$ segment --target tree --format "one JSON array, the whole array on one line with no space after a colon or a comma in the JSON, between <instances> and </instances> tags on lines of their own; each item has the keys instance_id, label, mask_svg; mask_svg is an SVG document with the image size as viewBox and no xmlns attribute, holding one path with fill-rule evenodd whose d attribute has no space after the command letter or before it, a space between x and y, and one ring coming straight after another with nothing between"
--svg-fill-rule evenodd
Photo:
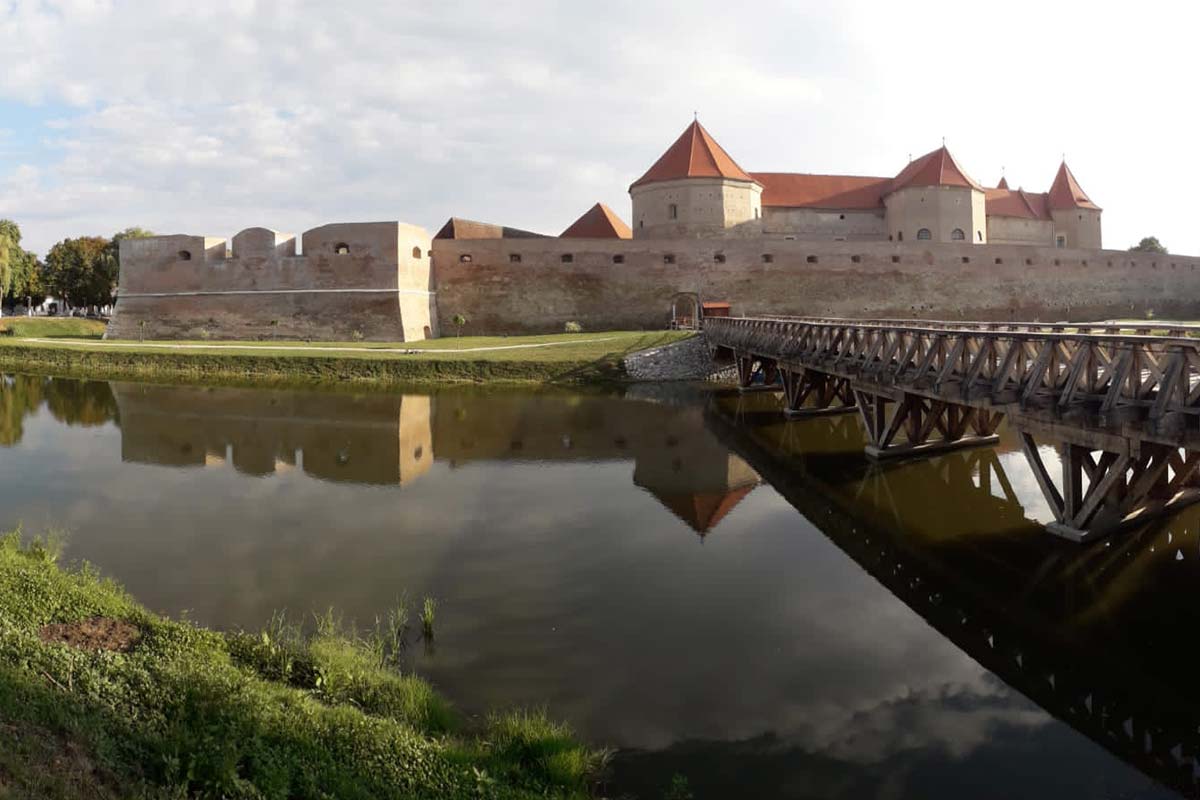
<instances>
[{"instance_id":1,"label":"tree","mask_svg":"<svg viewBox=\"0 0 1200 800\"><path fill-rule=\"evenodd\" d=\"M1135 246L1129 248L1129 252L1141 252L1163 254L1168 254L1167 248L1159 242L1158 237L1150 236L1144 238Z\"/></svg>"},{"instance_id":2,"label":"tree","mask_svg":"<svg viewBox=\"0 0 1200 800\"><path fill-rule=\"evenodd\" d=\"M7 219L0 219L0 297L4 296L8 291L11 281L14 262L20 258L20 254L24 252L20 247L21 233L19 227L14 221Z\"/></svg>"},{"instance_id":3,"label":"tree","mask_svg":"<svg viewBox=\"0 0 1200 800\"><path fill-rule=\"evenodd\" d=\"M13 260L8 296L15 303L31 303L38 306L45 298L46 293L42 283L42 266L33 252L19 249L18 257Z\"/></svg>"},{"instance_id":4,"label":"tree","mask_svg":"<svg viewBox=\"0 0 1200 800\"><path fill-rule=\"evenodd\" d=\"M455 314L452 318L452 323L457 327L457 335L461 337L462 328L467 324L468 320L463 314Z\"/></svg>"},{"instance_id":5,"label":"tree","mask_svg":"<svg viewBox=\"0 0 1200 800\"><path fill-rule=\"evenodd\" d=\"M61 298L71 306L80 307L103 306L113 302L118 274L117 263L110 240L103 237L81 237L74 239L66 239L54 245L46 256L43 273L44 283L47 291Z\"/></svg>"}]
</instances>

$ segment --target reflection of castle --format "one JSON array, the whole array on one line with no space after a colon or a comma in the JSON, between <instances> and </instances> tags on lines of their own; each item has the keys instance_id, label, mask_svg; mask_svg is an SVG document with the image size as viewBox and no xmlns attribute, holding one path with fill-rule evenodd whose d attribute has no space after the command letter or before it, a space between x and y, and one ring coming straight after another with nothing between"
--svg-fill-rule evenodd
<instances>
[{"instance_id":1,"label":"reflection of castle","mask_svg":"<svg viewBox=\"0 0 1200 800\"><path fill-rule=\"evenodd\" d=\"M611 397L450 393L434 398L425 395L353 394L113 384L120 413L123 460L171 466L199 466L229 463L239 472L264 476L296 465L312 477L325 480L380 485L404 485L429 471L435 456L454 465L475 461L579 461L634 460L633 480L698 533L708 533L759 483L758 475L705 430L701 409L638 404Z\"/></svg>"},{"instance_id":2,"label":"reflection of castle","mask_svg":"<svg viewBox=\"0 0 1200 800\"><path fill-rule=\"evenodd\" d=\"M351 395L297 391L279 392L222 388L206 389L114 383L113 388L120 411L123 460L172 466L199 466L230 460L237 471L254 475L268 475L285 466L299 465L307 475L324 480L369 484L405 484L428 471L433 459L430 420L430 397L419 395Z\"/></svg>"}]
</instances>

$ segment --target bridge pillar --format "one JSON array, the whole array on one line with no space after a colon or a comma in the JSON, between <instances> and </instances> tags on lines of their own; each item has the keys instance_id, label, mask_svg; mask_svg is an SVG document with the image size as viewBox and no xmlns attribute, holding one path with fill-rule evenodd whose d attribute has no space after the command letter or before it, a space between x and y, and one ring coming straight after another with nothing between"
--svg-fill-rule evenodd
<instances>
[{"instance_id":1,"label":"bridge pillar","mask_svg":"<svg viewBox=\"0 0 1200 800\"><path fill-rule=\"evenodd\" d=\"M784 393L785 405L784 412L789 418L849 413L856 410L857 405L848 380L810 369L802 369L796 370L781 366L780 371ZM814 402L809 407L804 404L811 398Z\"/></svg>"},{"instance_id":2,"label":"bridge pillar","mask_svg":"<svg viewBox=\"0 0 1200 800\"><path fill-rule=\"evenodd\" d=\"M1019 422L1018 432L1025 457L1055 518L1046 528L1052 533L1075 542L1090 541L1172 511L1200 500L1200 453L1181 447L1131 439L1117 435L1094 434L1089 436L1087 431L1051 428ZM1060 476L1057 481L1039 453L1039 440L1058 449L1060 460Z\"/></svg>"},{"instance_id":3,"label":"bridge pillar","mask_svg":"<svg viewBox=\"0 0 1200 800\"><path fill-rule=\"evenodd\" d=\"M865 453L870 458L878 460L931 454L955 449L994 444L1000 439L995 433L1003 417L999 412L932 399L901 391L892 396L855 388L854 393L868 439Z\"/></svg>"}]
</instances>

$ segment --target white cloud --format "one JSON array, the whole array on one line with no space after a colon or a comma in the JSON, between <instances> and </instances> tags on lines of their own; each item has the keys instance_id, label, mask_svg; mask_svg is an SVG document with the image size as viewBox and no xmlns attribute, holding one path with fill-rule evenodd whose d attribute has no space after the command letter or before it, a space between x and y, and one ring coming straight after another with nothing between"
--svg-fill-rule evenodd
<instances>
[{"instance_id":1,"label":"white cloud","mask_svg":"<svg viewBox=\"0 0 1200 800\"><path fill-rule=\"evenodd\" d=\"M0 44L6 54L0 101L64 109L59 125L40 125L49 156L37 163L37 184L13 188L17 164L0 160L0 214L17 218L35 249L68 235L104 233L135 224L162 230L228 234L257 223L292 230L332 220L400 218L434 228L452 213L556 233L598 199L628 215L626 188L678 134L694 109L744 167L889 175L945 137L969 171L991 184L1004 166L1011 183L1045 190L1064 151L1084 186L1105 209L1106 241L1117 248L1154 233L1177 251L1200 252L1190 217L1191 108L1179 103L1175 76L1188 75L1193 9L1149 1L1133 16L1112 17L1091 4L1017 2L1001 7L933 1L907 4L856 2L810 8L780 1L759 3L744 13L701 0L687 6L622 2L587 7L541 0L518 3L449 2L432 5L282 0L143 4L17 0L0 11Z\"/></svg>"}]
</instances>

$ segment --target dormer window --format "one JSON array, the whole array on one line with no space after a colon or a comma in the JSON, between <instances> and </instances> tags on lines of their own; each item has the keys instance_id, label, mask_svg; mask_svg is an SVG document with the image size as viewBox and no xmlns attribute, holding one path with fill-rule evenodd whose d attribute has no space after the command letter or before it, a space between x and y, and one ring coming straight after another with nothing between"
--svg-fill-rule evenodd
<instances>
[{"instance_id":1,"label":"dormer window","mask_svg":"<svg viewBox=\"0 0 1200 800\"><path fill-rule=\"evenodd\" d=\"M932 237L930 229L926 228L920 228L917 233L917 240L931 240Z\"/></svg>"},{"instance_id":2,"label":"dormer window","mask_svg":"<svg viewBox=\"0 0 1200 800\"><path fill-rule=\"evenodd\" d=\"M350 248L348 244L343 242L344 243L337 243L334 247L334 253L340 255L345 255L350 253Z\"/></svg>"},{"instance_id":3,"label":"dormer window","mask_svg":"<svg viewBox=\"0 0 1200 800\"><path fill-rule=\"evenodd\" d=\"M955 241L965 241L965 233L961 228L957 228L952 231L951 235L951 239Z\"/></svg>"}]
</instances>

